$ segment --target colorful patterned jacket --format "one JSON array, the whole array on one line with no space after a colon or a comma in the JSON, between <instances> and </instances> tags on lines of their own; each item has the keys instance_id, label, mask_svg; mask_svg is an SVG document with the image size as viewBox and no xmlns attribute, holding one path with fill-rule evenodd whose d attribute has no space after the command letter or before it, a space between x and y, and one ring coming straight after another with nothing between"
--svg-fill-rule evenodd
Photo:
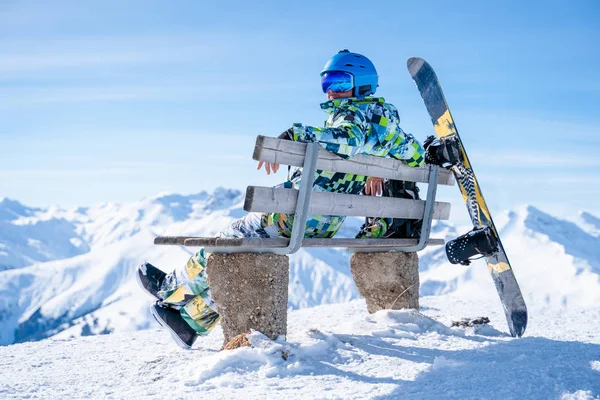
<instances>
[{"instance_id":1,"label":"colorful patterned jacket","mask_svg":"<svg viewBox=\"0 0 600 400\"><path fill-rule=\"evenodd\" d=\"M404 132L399 125L400 119L397 109L382 98L367 97L363 99L349 98L332 100L321 104L321 108L330 115L323 128L307 126L300 124L293 124L293 140L304 142L316 142L329 151L343 158L349 158L357 154L364 154L382 157L392 157L401 160L411 167L421 166L424 161L424 149L412 135ZM313 191L357 194L362 191L368 177L360 175L318 170L314 176ZM316 216L310 216L307 225L306 237L332 237L341 226L345 217L333 216ZM281 214L268 214L262 226L276 224L281 235L290 236L293 217ZM296 189L301 182L301 168L292 168L288 178Z\"/></svg>"},{"instance_id":2,"label":"colorful patterned jacket","mask_svg":"<svg viewBox=\"0 0 600 400\"><path fill-rule=\"evenodd\" d=\"M399 126L400 119L397 109L382 98L367 97L361 100L354 98L339 99L326 102L321 104L321 108L331 116L326 120L324 128L305 126L298 124L293 124L294 140L304 142L317 142L329 151L343 158L349 158L357 154L365 154L382 157L393 157L404 161L408 166L415 167L422 165L424 161L424 150L411 134L405 133ZM339 192L356 194L361 191L368 177L356 175L323 171L317 171L315 177L314 190ZM294 183L298 183L301 177L300 169L296 168L291 179Z\"/></svg>"}]
</instances>

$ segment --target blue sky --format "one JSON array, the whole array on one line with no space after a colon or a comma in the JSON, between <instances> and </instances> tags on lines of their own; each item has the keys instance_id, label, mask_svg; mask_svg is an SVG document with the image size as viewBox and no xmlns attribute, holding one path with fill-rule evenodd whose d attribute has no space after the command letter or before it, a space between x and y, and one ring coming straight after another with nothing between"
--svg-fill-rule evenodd
<instances>
[{"instance_id":1,"label":"blue sky","mask_svg":"<svg viewBox=\"0 0 600 400\"><path fill-rule=\"evenodd\" d=\"M107 201L132 201L161 192L192 193L221 186L244 189L247 184L272 185L284 180L285 173L267 177L250 158L256 134L277 135L295 122L321 126L325 117L318 104L325 99L319 88L319 71L329 57L343 47L367 55L375 63L381 79L378 93L399 108L404 128L422 140L434 131L421 100L405 66L407 57L419 55L435 67L490 207L497 210L529 203L562 216L577 208L600 214L600 127L600 3L595 1L493 2L317 1L290 2L108 1L97 2L63 1L48 2L0 1L0 194L33 205L86 205ZM460 203L456 187L442 190L439 197Z\"/></svg>"}]
</instances>

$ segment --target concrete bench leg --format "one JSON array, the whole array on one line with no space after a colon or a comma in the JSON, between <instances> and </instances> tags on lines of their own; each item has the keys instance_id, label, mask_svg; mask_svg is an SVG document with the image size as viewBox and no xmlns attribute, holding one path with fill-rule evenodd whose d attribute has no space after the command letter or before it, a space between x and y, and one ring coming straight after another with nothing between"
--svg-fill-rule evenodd
<instances>
[{"instance_id":1,"label":"concrete bench leg","mask_svg":"<svg viewBox=\"0 0 600 400\"><path fill-rule=\"evenodd\" d=\"M389 252L383 253L354 253L351 258L351 272L360 294L366 300L368 312L373 313L382 309L419 308L419 287L418 258L417 253Z\"/></svg>"},{"instance_id":2,"label":"concrete bench leg","mask_svg":"<svg viewBox=\"0 0 600 400\"><path fill-rule=\"evenodd\" d=\"M219 253L209 254L207 262L207 273L212 295L221 318L222 327L226 343L239 334L248 332L252 329L259 331L272 339L276 339L280 335L287 335L287 314L289 267L289 261L286 255L246 253L229 254Z\"/></svg>"}]
</instances>

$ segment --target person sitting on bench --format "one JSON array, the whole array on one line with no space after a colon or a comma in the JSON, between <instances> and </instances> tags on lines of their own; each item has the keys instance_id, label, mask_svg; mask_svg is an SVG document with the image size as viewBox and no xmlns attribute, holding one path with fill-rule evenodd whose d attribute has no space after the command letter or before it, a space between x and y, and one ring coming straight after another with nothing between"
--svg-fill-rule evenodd
<instances>
[{"instance_id":1,"label":"person sitting on bench","mask_svg":"<svg viewBox=\"0 0 600 400\"><path fill-rule=\"evenodd\" d=\"M403 131L399 125L400 119L397 109L383 99L373 96L378 86L378 75L372 62L363 55L342 50L329 60L320 74L323 93L327 94L327 101L320 106L329 116L323 128L295 124L278 137L282 139L304 142L317 142L325 149L345 159L361 154L399 159L412 168L421 166L425 159L425 152L421 144L410 134ZM167 274L148 263L142 263L137 270L138 281L145 290L158 300L151 308L151 312L161 325L170 330L173 338L182 348L189 349L198 337L208 334L218 322L219 317L208 287L206 271L206 253L202 248L192 256L184 267ZM304 178L313 184L312 191L360 194L366 186L369 190L365 194L376 194L379 179L358 175L317 170L314 177L303 177L299 168L289 168L287 181L279 186L297 189ZM237 238L242 237L290 237L294 216L280 213L250 213L220 232L219 237ZM309 215L304 236L311 238L332 238L340 228L344 220L343 216ZM362 237L382 237L386 233L379 225L367 222L361 231ZM265 168L267 174L278 171L279 164L259 162L257 169Z\"/></svg>"}]
</instances>

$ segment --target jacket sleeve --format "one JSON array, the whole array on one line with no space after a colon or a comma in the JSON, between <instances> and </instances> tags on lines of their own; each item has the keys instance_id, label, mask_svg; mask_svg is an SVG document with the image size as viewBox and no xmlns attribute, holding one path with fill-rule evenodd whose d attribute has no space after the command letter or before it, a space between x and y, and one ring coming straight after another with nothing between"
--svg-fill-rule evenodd
<instances>
[{"instance_id":1,"label":"jacket sleeve","mask_svg":"<svg viewBox=\"0 0 600 400\"><path fill-rule=\"evenodd\" d=\"M425 157L425 151L421 144L416 140L412 134L406 133L399 127L397 128L400 134L399 134L389 153L391 157L401 160L410 167L418 167L423 165Z\"/></svg>"},{"instance_id":2,"label":"jacket sleeve","mask_svg":"<svg viewBox=\"0 0 600 400\"><path fill-rule=\"evenodd\" d=\"M345 159L352 157L357 154L361 153L369 127L365 117L361 110L346 110L337 113L332 119L328 127L322 128L318 127L306 126L297 123L293 125L293 140L304 142L316 142L329 151Z\"/></svg>"}]
</instances>

